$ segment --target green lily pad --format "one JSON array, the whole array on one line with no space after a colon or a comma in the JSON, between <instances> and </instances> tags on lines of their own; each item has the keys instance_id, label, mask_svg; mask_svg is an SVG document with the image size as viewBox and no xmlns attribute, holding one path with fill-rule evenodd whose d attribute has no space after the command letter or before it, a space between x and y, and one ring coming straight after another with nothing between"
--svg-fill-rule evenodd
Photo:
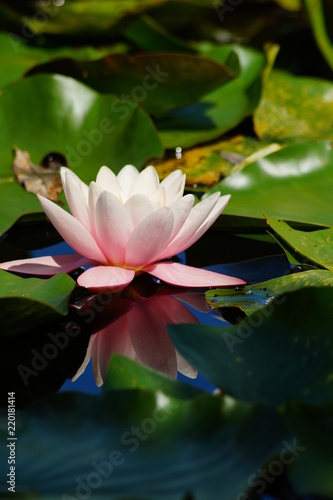
<instances>
[{"instance_id":1,"label":"green lily pad","mask_svg":"<svg viewBox=\"0 0 333 500\"><path fill-rule=\"evenodd\" d=\"M0 270L0 336L6 336L11 335L26 331L39 325L65 315L68 313L68 303L70 295L76 285L74 281L67 275L62 273L55 276L49 279L44 279L30 278L24 279L2 270Z\"/></svg>"},{"instance_id":2,"label":"green lily pad","mask_svg":"<svg viewBox=\"0 0 333 500\"><path fill-rule=\"evenodd\" d=\"M25 73L36 65L54 59L67 57L71 57L75 59L84 59L89 60L98 59L114 51L121 50L121 46L109 47L108 48L96 49L90 46L75 48L66 47L56 48L34 47L28 45L26 40L12 33L0 33L0 50L2 61L2 71L0 77L0 87L1 89L10 83L21 78Z\"/></svg>"},{"instance_id":3,"label":"green lily pad","mask_svg":"<svg viewBox=\"0 0 333 500\"><path fill-rule=\"evenodd\" d=\"M114 354L111 359L106 377L104 380L103 390L132 388L130 389L142 389L154 391L161 391L169 397L183 399L192 398L199 395L201 391L195 387L177 381L163 374L118 354Z\"/></svg>"},{"instance_id":4,"label":"green lily pad","mask_svg":"<svg viewBox=\"0 0 333 500\"><path fill-rule=\"evenodd\" d=\"M156 122L163 144L167 148L173 148L178 147L187 148L206 141L214 139L236 126L246 117L252 114L260 99L261 81L261 76L266 64L266 58L265 54L246 47L231 44L220 47L209 46L206 50L202 51L203 55L228 66L239 76L210 93L206 95L196 103L167 113L158 118Z\"/></svg>"},{"instance_id":5,"label":"green lily pad","mask_svg":"<svg viewBox=\"0 0 333 500\"><path fill-rule=\"evenodd\" d=\"M211 307L215 309L223 307L237 307L244 311L248 315L249 315L264 307L271 302L275 298L281 295L307 287L316 287L333 286L333 274L331 271L319 270L309 270L311 271L299 272L290 274L256 284L246 286L240 290L217 289L207 291L205 295L207 301Z\"/></svg>"},{"instance_id":6,"label":"green lily pad","mask_svg":"<svg viewBox=\"0 0 333 500\"><path fill-rule=\"evenodd\" d=\"M6 87L0 96L0 199L3 208L0 212L0 233L4 232L20 217L31 212L41 212L41 208L36 196L28 193L16 182L12 169L12 149L14 145L29 152L32 162L38 164L47 153L54 152L62 153L67 159L68 164L83 181L88 182L94 180L100 167L105 164L117 173L126 164L131 163L140 169L149 157L159 156L164 152L160 140L150 119L143 110L136 106L132 107L124 106L120 113L115 107L118 103L117 98L111 95L103 96L73 79L55 75L39 75L34 77L28 78Z\"/></svg>"},{"instance_id":7,"label":"green lily pad","mask_svg":"<svg viewBox=\"0 0 333 500\"><path fill-rule=\"evenodd\" d=\"M282 447L281 443L289 434L280 416L274 411L259 405L253 407L225 398L203 395L189 401L183 401L170 398L160 391L156 393L140 390L120 390L110 391L99 397L73 393L61 394L35 404L25 411L16 414L16 431L19 438L19 452L16 456L16 474L20 479L19 494L33 494L34 498L44 498L48 495L67 500L89 493L96 499L143 498L158 498L162 500L180 500L190 495L199 500L222 497L230 499L247 490L249 476L263 463ZM1 427L7 429L8 412L1 415ZM1 460L8 457L8 449L4 445L0 451ZM7 484L1 483L0 492L7 492Z\"/></svg>"},{"instance_id":8,"label":"green lily pad","mask_svg":"<svg viewBox=\"0 0 333 500\"><path fill-rule=\"evenodd\" d=\"M233 215L262 219L265 214L285 220L324 226L333 226L332 198L333 180L333 152L331 142L327 141L318 142L312 141L286 147L259 160L232 174L208 192L219 191L223 194L232 194L231 198L223 213Z\"/></svg>"},{"instance_id":9,"label":"green lily pad","mask_svg":"<svg viewBox=\"0 0 333 500\"><path fill-rule=\"evenodd\" d=\"M308 232L296 230L290 227L289 225L282 221L268 216L267 221L270 226L283 240L285 242L300 255L325 268L333 272L333 229L326 229Z\"/></svg>"},{"instance_id":10,"label":"green lily pad","mask_svg":"<svg viewBox=\"0 0 333 500\"><path fill-rule=\"evenodd\" d=\"M41 66L34 69L33 73L59 73L83 82L98 91L104 93L112 93L118 95L123 102L119 102L116 108L120 114L123 108L134 106L139 103L146 111L152 114L157 114L195 102L202 96L232 79L234 75L228 67L209 58L194 54L168 52L166 53L143 53L132 57L125 54L112 54L98 61L59 60Z\"/></svg>"},{"instance_id":11,"label":"green lily pad","mask_svg":"<svg viewBox=\"0 0 333 500\"><path fill-rule=\"evenodd\" d=\"M333 105L333 85L330 81L314 78L294 76L284 71L273 70L265 81L261 101L254 114L254 124L257 135L264 140L272 141L295 140L317 138L328 132L333 136L333 121L332 117Z\"/></svg>"},{"instance_id":12,"label":"green lily pad","mask_svg":"<svg viewBox=\"0 0 333 500\"><path fill-rule=\"evenodd\" d=\"M333 404L321 405L313 405L291 401L287 403L284 415L288 423L293 430L299 443L295 459L288 468L290 480L296 492L300 495L314 494L318 495L322 495L326 498L333 498L333 479L330 472L333 466Z\"/></svg>"},{"instance_id":13,"label":"green lily pad","mask_svg":"<svg viewBox=\"0 0 333 500\"><path fill-rule=\"evenodd\" d=\"M157 22L151 17L147 15L143 15L133 23L131 25L125 32L126 38L133 42L143 50L157 52L170 52L195 53L196 51L190 45L185 43L179 38L175 36L163 26Z\"/></svg>"},{"instance_id":14,"label":"green lily pad","mask_svg":"<svg viewBox=\"0 0 333 500\"><path fill-rule=\"evenodd\" d=\"M270 405L279 406L288 398L314 403L324 403L332 400L333 388L332 366L333 360L333 348L331 328L333 305L333 289L329 287L323 288L307 288L282 295L263 308L242 321L238 325L224 328L195 325L169 325L168 330L175 345L182 355L209 380L222 389L224 393L248 402L261 401Z\"/></svg>"}]
</instances>

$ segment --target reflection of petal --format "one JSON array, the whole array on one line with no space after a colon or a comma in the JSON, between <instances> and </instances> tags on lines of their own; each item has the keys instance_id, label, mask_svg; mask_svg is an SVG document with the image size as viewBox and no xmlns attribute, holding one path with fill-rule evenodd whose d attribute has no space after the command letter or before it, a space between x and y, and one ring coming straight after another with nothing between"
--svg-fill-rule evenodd
<instances>
[{"instance_id":1,"label":"reflection of petal","mask_svg":"<svg viewBox=\"0 0 333 500\"><path fill-rule=\"evenodd\" d=\"M2 269L18 273L51 276L61 272L69 272L79 267L89 264L90 260L77 254L66 254L68 255L46 256L5 262L0 264L0 269Z\"/></svg>"},{"instance_id":2,"label":"reflection of petal","mask_svg":"<svg viewBox=\"0 0 333 500\"><path fill-rule=\"evenodd\" d=\"M128 331L127 314L105 328L96 335L96 339L93 345L92 352L93 371L96 383L98 386L102 385L105 378L110 360L113 354L121 354L133 360L137 361L137 356L132 344Z\"/></svg>"},{"instance_id":3,"label":"reflection of petal","mask_svg":"<svg viewBox=\"0 0 333 500\"><path fill-rule=\"evenodd\" d=\"M118 292L127 286L134 278L135 272L132 270L110 266L97 266L90 268L80 275L77 281L79 285L94 291Z\"/></svg>"},{"instance_id":4,"label":"reflection of petal","mask_svg":"<svg viewBox=\"0 0 333 500\"><path fill-rule=\"evenodd\" d=\"M152 368L175 378L177 374L177 362L175 348L170 339L166 330L166 324L169 322L163 310L153 298L142 299L140 298L136 300L135 307L127 314L129 332L132 343L139 360L144 364Z\"/></svg>"},{"instance_id":5,"label":"reflection of petal","mask_svg":"<svg viewBox=\"0 0 333 500\"><path fill-rule=\"evenodd\" d=\"M114 353L120 354L141 363L170 376L176 378L177 370L189 377L193 378L197 377L197 371L177 352L167 332L167 325L174 323L198 323L196 317L179 301L169 294L154 294L147 298L140 296L136 293L135 301L120 296L112 299L113 311L124 310L124 305L133 307L126 309L126 313L114 320L91 337L86 356L80 368L72 380L76 380L83 372L88 364L91 356L96 384L100 386L105 378L111 358ZM83 311L89 311L89 300L80 307Z\"/></svg>"},{"instance_id":6,"label":"reflection of petal","mask_svg":"<svg viewBox=\"0 0 333 500\"><path fill-rule=\"evenodd\" d=\"M169 261L164 262L158 262L144 268L144 271L162 280L167 283L179 286L188 287L210 287L233 286L243 285L246 284L243 280L233 277L214 272Z\"/></svg>"},{"instance_id":7,"label":"reflection of petal","mask_svg":"<svg viewBox=\"0 0 333 500\"><path fill-rule=\"evenodd\" d=\"M76 381L84 372L86 369L90 361L92 354L92 348L93 344L96 339L96 335L92 335L89 341L89 343L87 349L86 355L81 365L76 373L71 380L72 380L72 382Z\"/></svg>"},{"instance_id":8,"label":"reflection of petal","mask_svg":"<svg viewBox=\"0 0 333 500\"><path fill-rule=\"evenodd\" d=\"M211 312L211 308L207 302L203 294L202 295L197 292L193 292L187 291L184 292L180 291L172 294L176 299L186 304L187 304L195 309L200 312L206 313Z\"/></svg>"},{"instance_id":9,"label":"reflection of petal","mask_svg":"<svg viewBox=\"0 0 333 500\"><path fill-rule=\"evenodd\" d=\"M191 366L185 358L183 358L181 354L176 350L177 362L177 368L180 373L190 378L194 379L196 378L198 374L198 370L197 370Z\"/></svg>"}]
</instances>

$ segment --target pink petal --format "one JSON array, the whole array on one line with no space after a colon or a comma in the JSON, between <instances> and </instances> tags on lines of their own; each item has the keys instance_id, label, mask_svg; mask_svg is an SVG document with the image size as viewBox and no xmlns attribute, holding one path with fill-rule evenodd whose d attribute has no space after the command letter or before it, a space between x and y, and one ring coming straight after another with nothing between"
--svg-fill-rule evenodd
<instances>
[{"instance_id":1,"label":"pink petal","mask_svg":"<svg viewBox=\"0 0 333 500\"><path fill-rule=\"evenodd\" d=\"M51 201L41 196L38 196L40 202L47 216L65 241L78 253L98 262L103 263L107 262L102 252L94 239L87 229L75 218L70 214Z\"/></svg>"},{"instance_id":2,"label":"pink petal","mask_svg":"<svg viewBox=\"0 0 333 500\"><path fill-rule=\"evenodd\" d=\"M166 261L164 262L159 262L145 267L144 271L162 280L167 283L179 286L190 287L212 287L237 286L246 284L246 282L240 279L233 277L198 268L188 266L170 261Z\"/></svg>"},{"instance_id":3,"label":"pink petal","mask_svg":"<svg viewBox=\"0 0 333 500\"><path fill-rule=\"evenodd\" d=\"M90 226L90 231L94 239L97 240L97 236L95 226L95 214L96 206L99 196L101 195L104 190L101 186L97 185L95 182L91 182L89 186L88 199L89 214Z\"/></svg>"},{"instance_id":4,"label":"pink petal","mask_svg":"<svg viewBox=\"0 0 333 500\"><path fill-rule=\"evenodd\" d=\"M111 193L107 191L103 191L97 200L95 212L95 228L98 242L104 253L107 257L109 262L115 265L122 265L125 261L125 254L127 243L133 229L132 221L123 204Z\"/></svg>"},{"instance_id":5,"label":"pink petal","mask_svg":"<svg viewBox=\"0 0 333 500\"><path fill-rule=\"evenodd\" d=\"M95 266L87 270L78 278L77 283L81 286L94 291L100 290L104 292L107 291L114 293L119 291L126 287L134 278L135 274L133 270L110 266Z\"/></svg>"},{"instance_id":6,"label":"pink petal","mask_svg":"<svg viewBox=\"0 0 333 500\"><path fill-rule=\"evenodd\" d=\"M148 197L142 194L137 194L130 197L127 201L124 206L132 221L133 228L139 225L142 221L144 219L154 211L153 205L152 204Z\"/></svg>"},{"instance_id":7,"label":"pink petal","mask_svg":"<svg viewBox=\"0 0 333 500\"><path fill-rule=\"evenodd\" d=\"M152 262L157 259L160 253L167 244L168 243L173 226L174 218L172 211L166 207L162 207L144 219L134 230L129 239L127 247L125 260L128 267L135 268L139 268L150 262Z\"/></svg>"},{"instance_id":8,"label":"pink petal","mask_svg":"<svg viewBox=\"0 0 333 500\"><path fill-rule=\"evenodd\" d=\"M172 241L171 240L166 248L160 256L160 259L169 258L184 250L189 247L188 243L190 239L198 229L203 224L218 202L221 193L215 193L193 207L183 225Z\"/></svg>"},{"instance_id":9,"label":"pink petal","mask_svg":"<svg viewBox=\"0 0 333 500\"><path fill-rule=\"evenodd\" d=\"M102 166L97 174L96 183L99 186L104 190L107 190L113 194L119 199L120 195L120 185L118 180L115 174L108 167L104 166Z\"/></svg>"},{"instance_id":10,"label":"pink petal","mask_svg":"<svg viewBox=\"0 0 333 500\"><path fill-rule=\"evenodd\" d=\"M88 186L79 179L77 175L66 167L61 167L61 178L66 198L71 212L74 217L78 220L89 230L90 226L88 210Z\"/></svg>"},{"instance_id":11,"label":"pink petal","mask_svg":"<svg viewBox=\"0 0 333 500\"><path fill-rule=\"evenodd\" d=\"M138 178L139 174L138 170L132 165L125 165L118 174L117 177L122 192L127 196L128 196L136 179Z\"/></svg>"},{"instance_id":12,"label":"pink petal","mask_svg":"<svg viewBox=\"0 0 333 500\"><path fill-rule=\"evenodd\" d=\"M91 262L87 258L77 254L71 254L67 255L46 256L33 258L30 259L17 260L1 263L0 268L9 271L18 273L51 276L62 272L67 273L79 267L89 264Z\"/></svg>"}]
</instances>

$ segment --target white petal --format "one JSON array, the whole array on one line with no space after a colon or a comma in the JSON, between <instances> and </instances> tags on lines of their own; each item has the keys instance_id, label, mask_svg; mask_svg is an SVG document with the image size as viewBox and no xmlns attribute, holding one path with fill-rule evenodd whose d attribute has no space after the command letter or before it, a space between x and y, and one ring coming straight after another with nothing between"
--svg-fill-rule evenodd
<instances>
[{"instance_id":1,"label":"white petal","mask_svg":"<svg viewBox=\"0 0 333 500\"><path fill-rule=\"evenodd\" d=\"M128 267L135 268L139 268L159 258L159 255L166 245L169 240L171 232L173 227L174 219L172 211L166 207L162 207L162 208L154 212L143 220L134 230L128 242L126 253L126 263Z\"/></svg>"},{"instance_id":2,"label":"white petal","mask_svg":"<svg viewBox=\"0 0 333 500\"><path fill-rule=\"evenodd\" d=\"M220 196L220 193L215 193L193 207L184 224L176 235L173 240L170 241L166 249L161 254L160 258L168 258L179 253L189 247L188 243L190 239L205 221L216 205Z\"/></svg>"},{"instance_id":3,"label":"white petal","mask_svg":"<svg viewBox=\"0 0 333 500\"><path fill-rule=\"evenodd\" d=\"M107 190L114 194L119 200L121 188L117 177L107 166L102 166L97 175L96 184L102 188L103 190Z\"/></svg>"},{"instance_id":4,"label":"white petal","mask_svg":"<svg viewBox=\"0 0 333 500\"><path fill-rule=\"evenodd\" d=\"M125 253L128 240L133 230L133 225L129 214L122 203L111 193L107 191L103 191L97 201L95 211L95 227L98 243L111 264L117 266L122 266L125 262Z\"/></svg>"},{"instance_id":5,"label":"white petal","mask_svg":"<svg viewBox=\"0 0 333 500\"><path fill-rule=\"evenodd\" d=\"M139 173L137 169L132 165L125 165L118 174L117 177L121 190L126 196L128 196L134 183L138 177Z\"/></svg>"},{"instance_id":6,"label":"white petal","mask_svg":"<svg viewBox=\"0 0 333 500\"><path fill-rule=\"evenodd\" d=\"M144 194L149 197L153 196L159 187L159 180L158 175L153 166L149 166L142 171L136 179L130 191L129 195L131 196L138 193Z\"/></svg>"},{"instance_id":7,"label":"white petal","mask_svg":"<svg viewBox=\"0 0 333 500\"><path fill-rule=\"evenodd\" d=\"M184 173L183 175L180 170L178 170L169 175L163 182L162 180L161 186L165 188L166 196L165 206L170 206L182 197L184 190L186 177ZM173 174L179 174L174 176ZM170 182L164 182L168 180Z\"/></svg>"},{"instance_id":8,"label":"white petal","mask_svg":"<svg viewBox=\"0 0 333 500\"><path fill-rule=\"evenodd\" d=\"M141 194L137 194L130 197L127 201L124 206L130 217L132 221L133 227L134 228L140 224L142 220L152 213L155 210L151 202L147 196Z\"/></svg>"},{"instance_id":9,"label":"white petal","mask_svg":"<svg viewBox=\"0 0 333 500\"><path fill-rule=\"evenodd\" d=\"M101 263L105 264L106 260L101 250L92 236L85 226L70 214L51 201L41 196L38 196L40 202L47 216L65 241L79 254Z\"/></svg>"},{"instance_id":10,"label":"white petal","mask_svg":"<svg viewBox=\"0 0 333 500\"><path fill-rule=\"evenodd\" d=\"M173 211L174 217L174 226L172 232L170 236L170 241L174 238L183 226L186 220L190 213L194 203L194 197L191 193L181 198L169 208Z\"/></svg>"}]
</instances>

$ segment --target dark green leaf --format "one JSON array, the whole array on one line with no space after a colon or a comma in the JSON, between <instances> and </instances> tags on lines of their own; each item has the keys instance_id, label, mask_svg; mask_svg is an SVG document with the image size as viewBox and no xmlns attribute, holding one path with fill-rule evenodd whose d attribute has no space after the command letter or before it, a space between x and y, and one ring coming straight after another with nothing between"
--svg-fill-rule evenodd
<instances>
[{"instance_id":1,"label":"dark green leaf","mask_svg":"<svg viewBox=\"0 0 333 500\"><path fill-rule=\"evenodd\" d=\"M199 500L210 498L220 498L231 499L248 489L248 478L274 453L280 449L282 440L289 436L280 416L273 411L261 406L252 407L226 398L203 395L189 401L180 401L165 396L162 392L154 393L138 390L118 390L107 392L101 398L74 393L62 394L36 404L30 409L16 415L16 432L19 437L17 453L16 474L20 479L20 493L34 493L34 498L52 494L67 500L72 497L92 493L95 499L144 498L157 498L163 500L180 500L190 495ZM7 448L3 445L0 454L3 464L7 459ZM7 412L1 417L1 426L7 430ZM2 482L1 491L7 491L7 485Z\"/></svg>"},{"instance_id":2,"label":"dark green leaf","mask_svg":"<svg viewBox=\"0 0 333 500\"><path fill-rule=\"evenodd\" d=\"M130 359L120 355L114 354L111 359L106 377L104 381L103 390L115 389L136 388L154 391L161 391L168 396L179 399L188 399L197 396L201 391L192 386L178 382L171 378L146 366L135 362Z\"/></svg>"},{"instance_id":3,"label":"dark green leaf","mask_svg":"<svg viewBox=\"0 0 333 500\"><path fill-rule=\"evenodd\" d=\"M321 405L312 405L291 401L286 405L285 416L287 421L291 426L297 438L298 445L295 459L290 466L289 471L289 475L296 492L301 495L313 494L327 496L327 498L333 498L333 478L330 472L333 467L333 404Z\"/></svg>"},{"instance_id":4,"label":"dark green leaf","mask_svg":"<svg viewBox=\"0 0 333 500\"><path fill-rule=\"evenodd\" d=\"M277 406L282 404L287 397L315 403L332 401L333 379L330 375L332 371L333 354L331 329L333 305L333 288L326 288L309 288L285 294L250 316L235 326L223 328L194 325L171 325L167 327L171 337L180 353L207 378L225 393L246 401L262 401L268 404Z\"/></svg>"},{"instance_id":5,"label":"dark green leaf","mask_svg":"<svg viewBox=\"0 0 333 500\"><path fill-rule=\"evenodd\" d=\"M34 72L47 72L64 74L83 82L100 92L108 94L112 93L118 95L121 100L117 107L120 111L123 105L131 108L139 103L147 112L156 115L194 102L207 93L232 79L233 74L228 67L210 59L199 55L167 52L169 53L144 53L134 56L129 56L125 54L112 54L98 61L76 61L69 59L52 62L35 69Z\"/></svg>"},{"instance_id":6,"label":"dark green leaf","mask_svg":"<svg viewBox=\"0 0 333 500\"><path fill-rule=\"evenodd\" d=\"M30 278L26 279L18 277L8 272L0 270L0 331L2 336L11 335L20 332L26 331L33 327L67 314L69 297L75 286L75 282L66 274L59 274L49 279L44 279Z\"/></svg>"},{"instance_id":7,"label":"dark green leaf","mask_svg":"<svg viewBox=\"0 0 333 500\"><path fill-rule=\"evenodd\" d=\"M261 85L261 75L266 63L266 58L264 54L254 50L237 45L227 45L220 47L211 47L202 54L228 66L235 72L240 75L204 97L195 104L165 114L157 120L157 126L165 148L171 148L180 147L185 148L216 138L237 125L247 116L253 112L259 101Z\"/></svg>"}]
</instances>

